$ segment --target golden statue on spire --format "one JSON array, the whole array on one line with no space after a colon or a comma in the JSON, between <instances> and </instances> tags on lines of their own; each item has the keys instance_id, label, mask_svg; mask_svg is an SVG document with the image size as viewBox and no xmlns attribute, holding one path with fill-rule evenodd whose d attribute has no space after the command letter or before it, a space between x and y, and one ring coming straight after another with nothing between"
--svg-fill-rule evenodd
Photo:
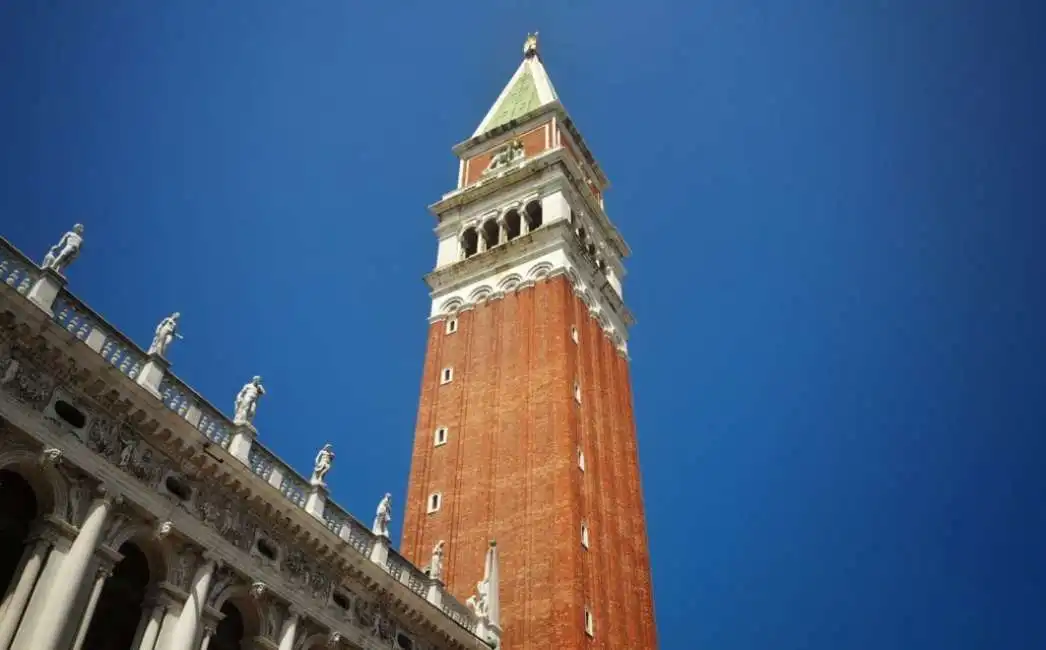
<instances>
[{"instance_id":1,"label":"golden statue on spire","mask_svg":"<svg viewBox=\"0 0 1046 650\"><path fill-rule=\"evenodd\" d=\"M523 51L525 58L538 55L538 32L534 32L533 34L528 33L528 34L523 47Z\"/></svg>"}]
</instances>

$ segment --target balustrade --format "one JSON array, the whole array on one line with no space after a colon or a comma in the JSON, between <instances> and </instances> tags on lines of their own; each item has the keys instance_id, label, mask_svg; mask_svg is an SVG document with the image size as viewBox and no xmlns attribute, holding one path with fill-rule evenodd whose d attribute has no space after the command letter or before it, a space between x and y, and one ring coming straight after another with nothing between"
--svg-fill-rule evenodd
<instances>
[{"instance_id":1,"label":"balustrade","mask_svg":"<svg viewBox=\"0 0 1046 650\"><path fill-rule=\"evenodd\" d=\"M52 312L54 322L86 344L120 372L133 380L139 376L148 360L142 349L110 327L96 314L63 288L54 298ZM232 422L176 377L165 371L159 381L158 397L168 409L184 418L206 438L227 450L236 428ZM309 482L270 451L253 441L243 460L254 474L274 487L293 504L304 509L310 492ZM379 539L369 529L333 503L327 501L322 507L322 519L329 530L362 556L370 558ZM0 237L0 280L25 296L41 275L39 268ZM425 600L434 583L427 575L390 548L386 556L376 562L396 580L405 583L412 592ZM446 592L442 592L441 608L457 625L475 635L478 621L470 610ZM41 628L39 634L40 647L53 647L57 640L54 631ZM86 571L85 553L79 553L66 572ZM156 611L142 632L151 639L158 631ZM77 544L93 548L92 535L79 535ZM187 631L182 631L178 640L182 646L187 643ZM108 512L108 505L100 507L102 521ZM78 575L68 584L75 585L82 581ZM63 595L61 600L71 603L72 599ZM65 612L58 605L56 611ZM65 592L73 587L66 585Z\"/></svg>"}]
</instances>

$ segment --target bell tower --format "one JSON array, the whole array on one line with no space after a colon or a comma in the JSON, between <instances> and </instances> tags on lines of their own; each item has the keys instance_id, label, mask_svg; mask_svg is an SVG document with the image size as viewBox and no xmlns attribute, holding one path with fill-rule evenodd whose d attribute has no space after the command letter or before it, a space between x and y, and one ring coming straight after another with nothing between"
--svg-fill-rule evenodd
<instances>
[{"instance_id":1,"label":"bell tower","mask_svg":"<svg viewBox=\"0 0 1046 650\"><path fill-rule=\"evenodd\" d=\"M622 298L623 262L630 250L603 208L608 181L562 104L545 70L535 34L525 40L523 60L471 137L452 148L459 160L458 186L429 208L437 220L438 251L435 269L426 276L432 302L401 548L407 557L424 566L435 543L445 541L443 580L461 602L475 592L490 539L496 540L500 555L500 621L506 650L590 648L652 650L656 645L649 556L640 481L627 348L628 327L634 322Z\"/></svg>"}]
</instances>

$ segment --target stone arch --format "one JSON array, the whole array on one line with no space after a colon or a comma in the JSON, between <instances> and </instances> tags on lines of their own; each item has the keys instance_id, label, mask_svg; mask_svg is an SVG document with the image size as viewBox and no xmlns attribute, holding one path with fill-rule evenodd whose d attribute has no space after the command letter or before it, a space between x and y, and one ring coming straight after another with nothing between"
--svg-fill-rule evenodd
<instances>
[{"instance_id":1,"label":"stone arch","mask_svg":"<svg viewBox=\"0 0 1046 650\"><path fill-rule=\"evenodd\" d=\"M581 287L582 285L580 278L577 272L572 268L568 268L566 273L569 280L572 286L577 287Z\"/></svg>"},{"instance_id":2,"label":"stone arch","mask_svg":"<svg viewBox=\"0 0 1046 650\"><path fill-rule=\"evenodd\" d=\"M19 566L25 554L34 522L38 521L41 512L36 490L21 474L11 470L0 470L0 593L7 593L11 585L19 579Z\"/></svg>"},{"instance_id":3,"label":"stone arch","mask_svg":"<svg viewBox=\"0 0 1046 650\"><path fill-rule=\"evenodd\" d=\"M530 279L541 279L547 277L552 270L553 266L551 262L541 262L530 268L528 272L527 277Z\"/></svg>"},{"instance_id":4,"label":"stone arch","mask_svg":"<svg viewBox=\"0 0 1046 650\"><path fill-rule=\"evenodd\" d=\"M242 618L244 639L249 639L263 635L266 631L266 624L265 615L258 601L250 595L248 586L236 580L224 588L218 595L211 606L216 610L220 612L228 605L236 608Z\"/></svg>"},{"instance_id":5,"label":"stone arch","mask_svg":"<svg viewBox=\"0 0 1046 650\"><path fill-rule=\"evenodd\" d=\"M50 513L64 521L69 521L69 487L67 481L55 467L46 463L41 463L41 452L22 448L9 450L0 454L0 469L7 469L20 475L28 482L35 492L40 513Z\"/></svg>"},{"instance_id":6,"label":"stone arch","mask_svg":"<svg viewBox=\"0 0 1046 650\"><path fill-rule=\"evenodd\" d=\"M140 619L131 613L142 612L149 585L156 583L156 577L152 572L149 559L139 542L125 541L119 545L118 550L122 557L114 566L111 574L105 582L93 616L86 632L83 648L130 648Z\"/></svg>"},{"instance_id":7,"label":"stone arch","mask_svg":"<svg viewBox=\"0 0 1046 650\"><path fill-rule=\"evenodd\" d=\"M168 544L157 539L154 527L144 523L137 523L122 527L109 541L108 546L115 551L128 542L135 544L148 560L150 574L154 584L164 581L168 581L168 576L172 575L175 569L173 565L177 560L176 554L171 549Z\"/></svg>"},{"instance_id":8,"label":"stone arch","mask_svg":"<svg viewBox=\"0 0 1046 650\"><path fill-rule=\"evenodd\" d=\"M522 282L522 278L519 274L513 273L502 279L498 284L498 289L504 291L509 291L513 290Z\"/></svg>"},{"instance_id":9,"label":"stone arch","mask_svg":"<svg viewBox=\"0 0 1046 650\"><path fill-rule=\"evenodd\" d=\"M454 297L444 302L441 308L441 313L448 314L452 314L460 310L464 303L462 299L458 297Z\"/></svg>"},{"instance_id":10,"label":"stone arch","mask_svg":"<svg viewBox=\"0 0 1046 650\"><path fill-rule=\"evenodd\" d=\"M484 285L472 291L468 299L472 302L481 302L487 299L493 291L491 287L487 285Z\"/></svg>"},{"instance_id":11,"label":"stone arch","mask_svg":"<svg viewBox=\"0 0 1046 650\"><path fill-rule=\"evenodd\" d=\"M459 239L463 259L467 259L472 257L478 252L479 246L479 241L480 233L476 226L470 225L462 230Z\"/></svg>"},{"instance_id":12,"label":"stone arch","mask_svg":"<svg viewBox=\"0 0 1046 650\"><path fill-rule=\"evenodd\" d=\"M524 207L523 215L526 220L530 230L534 230L541 227L544 223L543 214L543 207L540 199L530 200Z\"/></svg>"}]
</instances>

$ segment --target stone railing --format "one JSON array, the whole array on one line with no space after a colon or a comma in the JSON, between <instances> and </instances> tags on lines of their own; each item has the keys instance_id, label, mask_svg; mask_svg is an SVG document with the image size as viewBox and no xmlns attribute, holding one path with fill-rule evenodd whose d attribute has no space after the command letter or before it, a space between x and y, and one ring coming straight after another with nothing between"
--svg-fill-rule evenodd
<instances>
[{"instance_id":1,"label":"stone railing","mask_svg":"<svg viewBox=\"0 0 1046 650\"><path fill-rule=\"evenodd\" d=\"M101 356L123 374L143 387L207 439L227 450L280 495L319 520L348 547L368 558L415 594L443 612L459 626L475 635L478 621L471 612L422 571L389 547L389 538L378 536L340 507L326 499L325 489L315 486L272 452L255 441L253 429L236 424L169 371L164 360L152 356L107 324L105 320L64 288L64 278L50 271L43 271L4 239L0 237L0 279L50 315L55 322Z\"/></svg>"},{"instance_id":2,"label":"stone railing","mask_svg":"<svg viewBox=\"0 0 1046 650\"><path fill-rule=\"evenodd\" d=\"M442 599L442 608L445 614L453 620L457 624L475 634L477 626L477 621L471 610L451 595L445 592Z\"/></svg>"},{"instance_id":3,"label":"stone railing","mask_svg":"<svg viewBox=\"0 0 1046 650\"><path fill-rule=\"evenodd\" d=\"M40 276L39 268L4 240L0 250L0 281L14 288L18 293L25 295Z\"/></svg>"}]
</instances>

